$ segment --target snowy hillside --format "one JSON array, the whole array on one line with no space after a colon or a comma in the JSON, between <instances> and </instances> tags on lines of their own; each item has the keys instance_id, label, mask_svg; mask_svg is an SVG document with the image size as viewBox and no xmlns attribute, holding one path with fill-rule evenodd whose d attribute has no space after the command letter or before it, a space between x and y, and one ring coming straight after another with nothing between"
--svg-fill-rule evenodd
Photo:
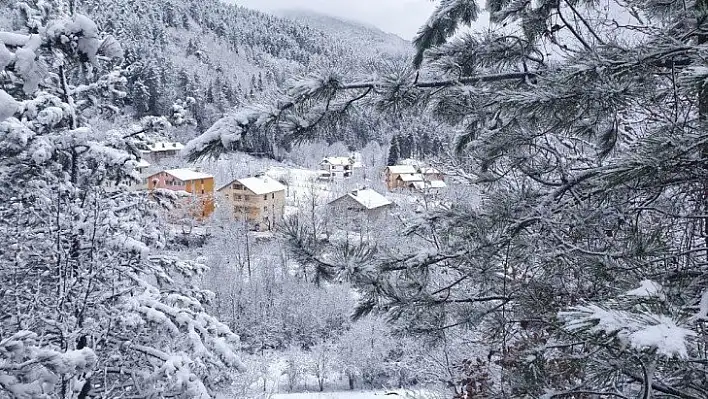
<instances>
[{"instance_id":1,"label":"snowy hillside","mask_svg":"<svg viewBox=\"0 0 708 399\"><path fill-rule=\"evenodd\" d=\"M332 16L299 9L277 11L276 15L310 26L324 32L329 36L338 38L353 48L362 49L370 56L379 55L407 56L412 54L413 49L411 43L394 34L384 32L373 26Z\"/></svg>"},{"instance_id":2,"label":"snowy hillside","mask_svg":"<svg viewBox=\"0 0 708 399\"><path fill-rule=\"evenodd\" d=\"M189 96L196 99L193 111L197 124L196 132L187 134L193 136L209 127L229 109L262 97L285 81L323 64L341 63L353 67L367 68L391 58L396 58L408 48L406 42L392 35L352 23L346 23L346 34L332 40L332 24L326 24L324 18L286 19L215 0L83 0L76 2L78 10L94 20L99 28L116 37L126 51L124 63L127 67L128 95L125 99L126 110L135 117L166 114L177 99ZM17 15L10 10L13 2L1 2L0 10L1 15ZM1 21L4 26L10 27L13 21L9 18Z\"/></svg>"}]
</instances>

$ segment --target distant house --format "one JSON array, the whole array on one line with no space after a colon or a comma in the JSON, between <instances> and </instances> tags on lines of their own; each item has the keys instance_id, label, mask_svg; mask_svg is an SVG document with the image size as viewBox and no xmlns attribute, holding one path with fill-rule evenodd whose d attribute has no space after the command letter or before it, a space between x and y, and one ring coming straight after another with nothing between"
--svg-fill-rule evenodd
<instances>
[{"instance_id":1,"label":"distant house","mask_svg":"<svg viewBox=\"0 0 708 399\"><path fill-rule=\"evenodd\" d=\"M388 166L384 173L384 177L387 187L390 191L398 189L411 189L425 191L432 189L438 189L446 187L444 180L444 176L440 171L435 168L423 166L418 166L410 164L400 165Z\"/></svg>"},{"instance_id":2,"label":"distant house","mask_svg":"<svg viewBox=\"0 0 708 399\"><path fill-rule=\"evenodd\" d=\"M136 164L135 170L140 174L141 180L140 182L132 182L128 185L133 189L136 190L147 189L147 176L148 178L147 172L151 165L150 163L143 159L139 159L137 166Z\"/></svg>"},{"instance_id":3,"label":"distant house","mask_svg":"<svg viewBox=\"0 0 708 399\"><path fill-rule=\"evenodd\" d=\"M415 183L423 183L424 179L423 175L418 173L408 174L410 173L402 173L396 178L395 185L396 188L407 187L405 188L410 188L414 187Z\"/></svg>"},{"instance_id":4,"label":"distant house","mask_svg":"<svg viewBox=\"0 0 708 399\"><path fill-rule=\"evenodd\" d=\"M362 167L361 162L356 161L354 157L326 157L319 164L321 172L320 178L323 179L346 178L351 177L354 170Z\"/></svg>"},{"instance_id":5,"label":"distant house","mask_svg":"<svg viewBox=\"0 0 708 399\"><path fill-rule=\"evenodd\" d=\"M395 188L403 188L427 192L433 192L448 186L446 184L442 179L438 179L439 174L433 172L425 174L423 173L407 174L402 174L397 177Z\"/></svg>"},{"instance_id":6,"label":"distant house","mask_svg":"<svg viewBox=\"0 0 708 399\"><path fill-rule=\"evenodd\" d=\"M218 189L219 194L223 196L232 211L234 219L248 221L258 229L269 230L275 227L283 218L284 214L286 187L278 181L267 176L258 176L238 179Z\"/></svg>"},{"instance_id":7,"label":"distant house","mask_svg":"<svg viewBox=\"0 0 708 399\"><path fill-rule=\"evenodd\" d=\"M148 145L147 150L142 151L143 157L152 162L158 163L165 160L178 158L180 152L184 147L184 145L178 142L158 142Z\"/></svg>"},{"instance_id":8,"label":"distant house","mask_svg":"<svg viewBox=\"0 0 708 399\"><path fill-rule=\"evenodd\" d=\"M147 188L146 180L147 174L146 176L147 170L151 165L151 164L143 159L140 159L134 169L139 173L140 177L140 181L135 181L128 179L121 181L120 184L116 184L113 182L106 182L102 185L107 191L112 192L116 191L120 185L124 185L128 187L129 190L134 191L143 189Z\"/></svg>"},{"instance_id":9,"label":"distant house","mask_svg":"<svg viewBox=\"0 0 708 399\"><path fill-rule=\"evenodd\" d=\"M214 210L214 176L189 169L173 169L159 172L149 176L147 179L148 190L153 190L158 188L189 193L192 194L183 204L194 217L198 219L206 218L212 214Z\"/></svg>"},{"instance_id":10,"label":"distant house","mask_svg":"<svg viewBox=\"0 0 708 399\"><path fill-rule=\"evenodd\" d=\"M135 169L140 173L144 173L151 165L149 162L143 159L140 159L137 164Z\"/></svg>"},{"instance_id":11,"label":"distant house","mask_svg":"<svg viewBox=\"0 0 708 399\"><path fill-rule=\"evenodd\" d=\"M370 189L357 189L330 202L328 206L334 209L339 213L352 215L359 214L364 214L369 217L378 217L382 215L389 209L395 205L388 199L374 190Z\"/></svg>"},{"instance_id":12,"label":"distant house","mask_svg":"<svg viewBox=\"0 0 708 399\"><path fill-rule=\"evenodd\" d=\"M402 175L414 175L419 172L416 167L411 165L394 165L392 166L387 166L384 173L387 187L390 191L400 187L401 184L399 178Z\"/></svg>"},{"instance_id":13,"label":"distant house","mask_svg":"<svg viewBox=\"0 0 708 399\"><path fill-rule=\"evenodd\" d=\"M423 176L425 181L444 181L444 177L445 177L443 173L437 169L432 167L421 167L418 172Z\"/></svg>"},{"instance_id":14,"label":"distant house","mask_svg":"<svg viewBox=\"0 0 708 399\"><path fill-rule=\"evenodd\" d=\"M448 187L444 181L440 180L425 180L421 182L413 182L413 188L420 191L434 191Z\"/></svg>"}]
</instances>

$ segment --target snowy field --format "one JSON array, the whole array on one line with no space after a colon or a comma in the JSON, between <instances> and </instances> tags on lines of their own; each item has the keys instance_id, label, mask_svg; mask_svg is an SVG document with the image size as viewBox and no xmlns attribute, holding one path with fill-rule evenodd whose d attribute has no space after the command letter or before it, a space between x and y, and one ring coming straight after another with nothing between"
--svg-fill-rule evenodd
<instances>
[{"instance_id":1,"label":"snowy field","mask_svg":"<svg viewBox=\"0 0 708 399\"><path fill-rule=\"evenodd\" d=\"M411 392L391 391L340 391L338 392L326 392L281 394L277 394L272 397L272 399L379 399L388 398L392 399L409 398L428 398L432 399L437 397L429 393L416 395Z\"/></svg>"},{"instance_id":2,"label":"snowy field","mask_svg":"<svg viewBox=\"0 0 708 399\"><path fill-rule=\"evenodd\" d=\"M395 395L386 395L386 392L359 392L356 391L352 392L340 392L308 393L278 394L274 395L272 399L335 399L339 398L344 399L368 399L388 397L399 397Z\"/></svg>"}]
</instances>

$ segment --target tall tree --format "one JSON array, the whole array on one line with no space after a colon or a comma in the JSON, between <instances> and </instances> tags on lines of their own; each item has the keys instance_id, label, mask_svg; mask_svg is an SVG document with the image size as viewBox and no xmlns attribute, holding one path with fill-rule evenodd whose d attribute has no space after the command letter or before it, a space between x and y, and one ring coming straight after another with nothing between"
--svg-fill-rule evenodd
<instances>
[{"instance_id":1,"label":"tall tree","mask_svg":"<svg viewBox=\"0 0 708 399\"><path fill-rule=\"evenodd\" d=\"M146 129L98 131L89 124L90 116L99 114L108 121L115 102L125 96L126 79L118 68L122 50L116 39L102 34L94 22L82 14L72 13L65 2L26 1L17 3L17 25L13 31L0 31L0 63L3 70L0 80L0 147L4 153L0 162L0 239L3 243L0 258L0 397L103 398L133 396L209 397L215 387L228 382L232 368L240 365L235 353L238 337L204 310L202 303L210 298L210 293L198 289L192 280L204 271L203 265L162 254L165 241L158 212L161 204L167 204L175 198L157 193L151 200L147 195L127 190L126 182L138 180L135 136Z\"/></svg>"},{"instance_id":2,"label":"tall tree","mask_svg":"<svg viewBox=\"0 0 708 399\"><path fill-rule=\"evenodd\" d=\"M387 161L387 165L390 166L396 165L398 161L401 157L400 155L399 142L399 136L395 135L392 139L389 149Z\"/></svg>"}]
</instances>

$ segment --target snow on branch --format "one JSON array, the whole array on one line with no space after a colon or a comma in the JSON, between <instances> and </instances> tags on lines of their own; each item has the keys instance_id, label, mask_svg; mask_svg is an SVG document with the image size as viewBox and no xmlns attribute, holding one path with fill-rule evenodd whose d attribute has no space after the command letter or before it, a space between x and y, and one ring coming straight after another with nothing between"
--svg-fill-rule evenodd
<instances>
[{"instance_id":1,"label":"snow on branch","mask_svg":"<svg viewBox=\"0 0 708 399\"><path fill-rule=\"evenodd\" d=\"M14 65L14 71L22 78L24 85L24 92L29 93L34 92L42 81L49 76L49 66L40 55L44 48L61 48L70 52L79 53L92 63L96 63L98 55L114 59L122 58L123 50L117 40L111 36L100 38L97 26L90 18L77 13L73 18L61 18L51 21L40 29L38 33L31 34L20 32L0 32L0 69L7 69Z\"/></svg>"},{"instance_id":2,"label":"snow on branch","mask_svg":"<svg viewBox=\"0 0 708 399\"><path fill-rule=\"evenodd\" d=\"M39 336L32 331L22 330L0 341L0 394L4 390L9 392L13 397L43 397L44 392L51 392L60 377L71 378L92 370L97 362L96 354L89 348L62 351L56 347L41 345Z\"/></svg>"},{"instance_id":3,"label":"snow on branch","mask_svg":"<svg viewBox=\"0 0 708 399\"><path fill-rule=\"evenodd\" d=\"M692 319L696 321L708 321L708 291L706 291L702 296L700 301L699 304L699 310L698 312Z\"/></svg>"},{"instance_id":4,"label":"snow on branch","mask_svg":"<svg viewBox=\"0 0 708 399\"><path fill-rule=\"evenodd\" d=\"M445 43L447 39L455 33L460 25L465 24L469 25L478 18L478 7L476 1L472 0L442 0L425 25L421 27L413 41L417 51L413 62L415 67L420 67L423 60L425 51L431 48Z\"/></svg>"},{"instance_id":5,"label":"snow on branch","mask_svg":"<svg viewBox=\"0 0 708 399\"><path fill-rule=\"evenodd\" d=\"M596 305L592 304L584 306L576 306L567 311L559 313L559 318L564 321L566 330L573 332L586 332L608 336L615 336L623 346L627 346L639 351L654 351L659 355L670 358L674 357L683 358L688 358L687 340L697 335L694 331L680 326L668 316L649 313L633 313L621 310L606 309Z\"/></svg>"},{"instance_id":6,"label":"snow on branch","mask_svg":"<svg viewBox=\"0 0 708 399\"><path fill-rule=\"evenodd\" d=\"M192 161L208 156L214 157L218 157L221 153L235 149L238 142L247 131L260 125L264 125L270 118L268 117L269 113L263 109L259 109L254 107L239 110L220 119L211 127L199 137L188 142L181 152L182 155Z\"/></svg>"},{"instance_id":7,"label":"snow on branch","mask_svg":"<svg viewBox=\"0 0 708 399\"><path fill-rule=\"evenodd\" d=\"M643 297L647 298L650 297L663 298L663 294L661 294L662 286L654 281L648 280L643 280L638 288L629 291L624 295L630 296Z\"/></svg>"},{"instance_id":8,"label":"snow on branch","mask_svg":"<svg viewBox=\"0 0 708 399\"><path fill-rule=\"evenodd\" d=\"M377 99L373 103L381 108L390 108L394 106L409 106L417 102L418 97L424 94L421 89L433 89L493 82L518 81L537 76L540 72L532 71L470 76L453 79L426 81L418 81L414 73L409 70L399 74L388 74L376 80L347 83L342 83L335 71L322 76L309 75L304 79L293 82L285 95L273 100L271 104L254 105L240 109L222 118L199 137L189 142L182 151L182 155L192 161L207 157L217 157L223 153L239 149L238 143L246 134L269 129L292 136L309 133L319 124L332 116L341 116L355 103L371 95L376 95ZM355 92L348 96L342 94L349 91Z\"/></svg>"}]
</instances>

